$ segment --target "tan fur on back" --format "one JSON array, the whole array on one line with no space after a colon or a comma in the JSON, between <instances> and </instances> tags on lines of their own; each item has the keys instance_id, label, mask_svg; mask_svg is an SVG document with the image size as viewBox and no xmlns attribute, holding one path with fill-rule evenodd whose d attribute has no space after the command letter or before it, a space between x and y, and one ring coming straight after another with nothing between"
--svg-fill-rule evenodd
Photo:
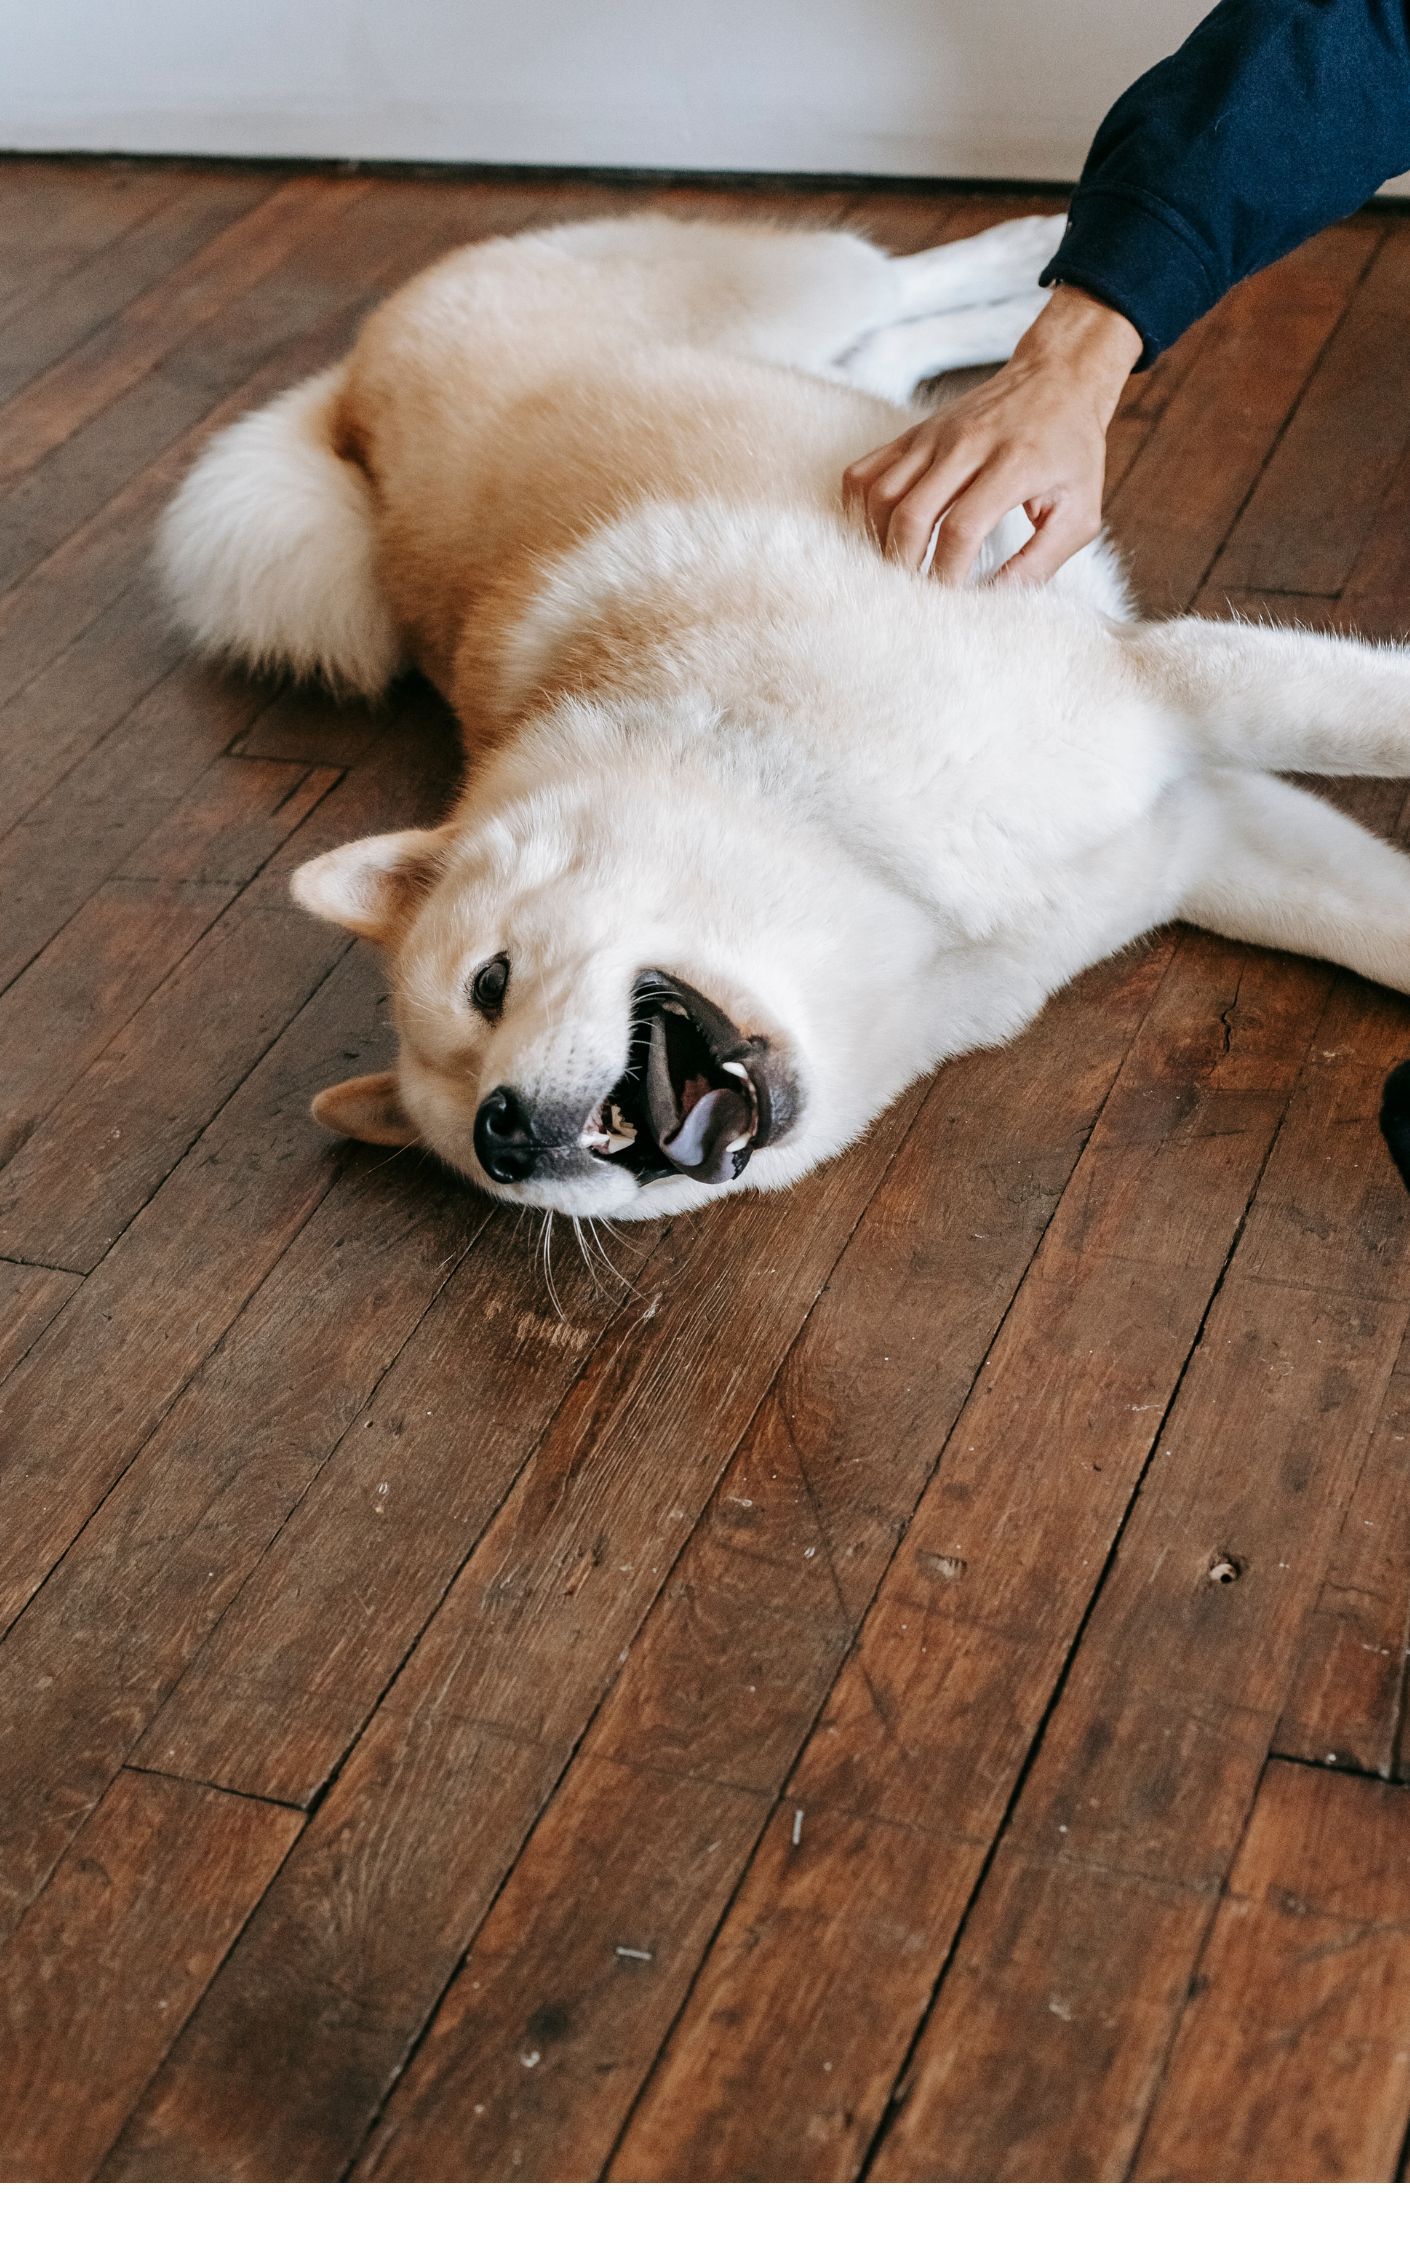
<instances>
[{"instance_id":1,"label":"tan fur on back","mask_svg":"<svg viewBox=\"0 0 1410 2250\"><path fill-rule=\"evenodd\" d=\"M455 254L404 288L369 320L346 370L342 410L380 499L382 584L419 664L453 699L470 743L492 740L512 715L501 696L504 640L543 578L544 566L636 501L705 498L751 504L810 505L835 522L842 469L861 452L887 440L905 419L897 410L811 375L664 340L642 304L614 305L619 324L603 335L601 279L568 255L547 239ZM620 638L575 646L571 659L577 688L623 687L633 641L654 644L660 620L638 617ZM474 388L463 381L467 357L474 357Z\"/></svg>"}]
</instances>

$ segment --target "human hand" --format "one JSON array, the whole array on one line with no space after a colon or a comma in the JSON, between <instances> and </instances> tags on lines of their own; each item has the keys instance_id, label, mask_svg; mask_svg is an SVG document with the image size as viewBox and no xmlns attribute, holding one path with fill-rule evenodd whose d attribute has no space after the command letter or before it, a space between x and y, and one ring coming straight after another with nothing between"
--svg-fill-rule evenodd
<instances>
[{"instance_id":1,"label":"human hand","mask_svg":"<svg viewBox=\"0 0 1410 2250\"><path fill-rule=\"evenodd\" d=\"M883 552L914 571L920 568L938 523L931 573L948 584L967 580L984 541L1008 511L1022 505L1034 527L1032 539L997 574L1011 581L1042 583L1100 530L1107 430L1128 375L1142 351L1142 338L1124 316L1077 289L1060 285L1007 364L982 384L845 471L844 504L864 518Z\"/></svg>"}]
</instances>

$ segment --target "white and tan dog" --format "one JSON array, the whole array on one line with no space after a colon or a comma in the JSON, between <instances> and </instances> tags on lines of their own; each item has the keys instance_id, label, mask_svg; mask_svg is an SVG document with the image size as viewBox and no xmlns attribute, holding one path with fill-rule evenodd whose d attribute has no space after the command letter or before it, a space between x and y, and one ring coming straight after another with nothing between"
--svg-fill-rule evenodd
<instances>
[{"instance_id":1,"label":"white and tan dog","mask_svg":"<svg viewBox=\"0 0 1410 2250\"><path fill-rule=\"evenodd\" d=\"M422 1142L500 1196L570 1213L644 1217L738 1188L787 1183L850 1140L917 1074L966 1049L1010 1038L1076 972L1169 918L1321 956L1410 991L1410 864L1269 769L1410 776L1410 659L1398 652L1237 624L1132 622L1114 562L1098 543L1068 564L1050 589L945 589L884 562L839 503L843 467L906 427L905 401L921 376L1004 357L1032 316L1054 222L1025 220L913 258L891 260L855 236L676 225L648 217L496 241L446 258L375 313L347 362L231 428L200 459L165 521L162 560L181 613L201 647L375 697L401 668L419 665L454 704L471 758L464 793L444 825L345 845L299 870L294 891L305 907L387 947L401 1045L395 1072L329 1089L314 1109L334 1129L384 1143ZM991 570L1027 533L1019 517L982 559Z\"/></svg>"}]
</instances>

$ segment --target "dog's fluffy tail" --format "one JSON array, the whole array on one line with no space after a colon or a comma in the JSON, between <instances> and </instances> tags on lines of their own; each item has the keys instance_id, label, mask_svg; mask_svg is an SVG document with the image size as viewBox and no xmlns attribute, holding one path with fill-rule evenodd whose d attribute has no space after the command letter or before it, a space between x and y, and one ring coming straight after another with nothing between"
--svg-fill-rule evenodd
<instances>
[{"instance_id":1,"label":"dog's fluffy tail","mask_svg":"<svg viewBox=\"0 0 1410 2250\"><path fill-rule=\"evenodd\" d=\"M165 514L158 540L158 566L181 622L202 651L256 668L276 667L344 693L375 697L387 687L402 663L395 620L378 584L373 492L361 469L335 452L333 424L343 373L336 367L292 389L218 435L199 457Z\"/></svg>"}]
</instances>

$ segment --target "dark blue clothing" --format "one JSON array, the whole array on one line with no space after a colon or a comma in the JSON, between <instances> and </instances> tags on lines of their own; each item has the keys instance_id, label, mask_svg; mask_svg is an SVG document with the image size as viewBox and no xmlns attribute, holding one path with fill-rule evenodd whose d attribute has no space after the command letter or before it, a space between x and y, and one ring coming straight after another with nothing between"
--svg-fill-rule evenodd
<instances>
[{"instance_id":1,"label":"dark blue clothing","mask_svg":"<svg viewBox=\"0 0 1410 2250\"><path fill-rule=\"evenodd\" d=\"M1175 53L1146 73L1119 99L1099 129L1074 197L1064 239L1041 279L1076 284L1123 313L1142 334L1147 364L1243 277L1271 263L1324 226L1358 208L1387 179L1410 168L1410 0L1223 0Z\"/></svg>"}]
</instances>

